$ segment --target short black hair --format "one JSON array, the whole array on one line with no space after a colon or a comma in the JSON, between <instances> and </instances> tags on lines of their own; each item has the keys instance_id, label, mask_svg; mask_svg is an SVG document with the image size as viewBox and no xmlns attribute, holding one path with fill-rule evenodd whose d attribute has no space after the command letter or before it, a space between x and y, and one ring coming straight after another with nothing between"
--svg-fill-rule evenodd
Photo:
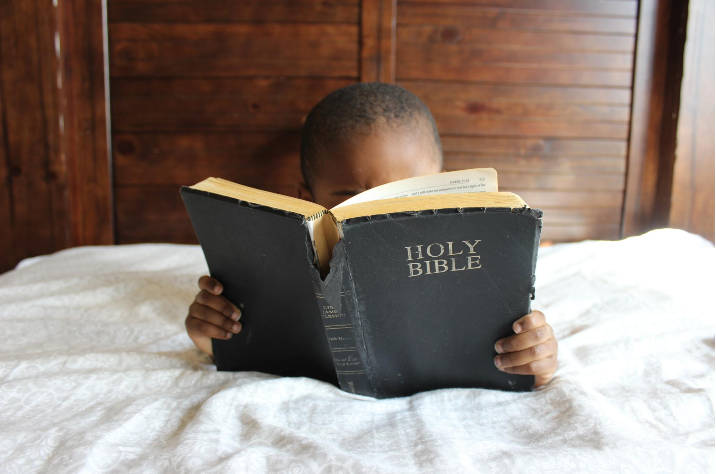
<instances>
[{"instance_id":1,"label":"short black hair","mask_svg":"<svg viewBox=\"0 0 716 474\"><path fill-rule=\"evenodd\" d=\"M435 121L428 107L414 94L399 85L381 83L358 83L335 90L319 102L308 115L302 129L300 157L302 175L307 185L311 187L316 171L332 148L351 143L361 136L366 136L378 127L411 126L417 125L432 134L436 148L436 159L442 167L442 146Z\"/></svg>"}]
</instances>

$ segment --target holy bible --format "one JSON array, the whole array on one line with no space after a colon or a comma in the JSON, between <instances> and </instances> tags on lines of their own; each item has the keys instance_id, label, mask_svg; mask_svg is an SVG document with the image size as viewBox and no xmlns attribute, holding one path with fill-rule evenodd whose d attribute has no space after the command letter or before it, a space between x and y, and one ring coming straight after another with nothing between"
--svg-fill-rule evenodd
<instances>
[{"instance_id":1,"label":"holy bible","mask_svg":"<svg viewBox=\"0 0 716 474\"><path fill-rule=\"evenodd\" d=\"M380 398L405 396L434 389L464 387L527 391L534 387L534 377L503 373L494 366L494 342L513 333L511 323L530 312L534 291L536 262L540 236L542 211L528 207L518 195L497 191L497 175L493 169L474 169L403 180L366 191L330 210L311 202L258 190L212 177L180 191L212 275L223 284L223 295L242 309L242 331L228 340L212 340L217 370L263 372L285 376L306 376L335 384L345 391Z\"/></svg>"}]
</instances>

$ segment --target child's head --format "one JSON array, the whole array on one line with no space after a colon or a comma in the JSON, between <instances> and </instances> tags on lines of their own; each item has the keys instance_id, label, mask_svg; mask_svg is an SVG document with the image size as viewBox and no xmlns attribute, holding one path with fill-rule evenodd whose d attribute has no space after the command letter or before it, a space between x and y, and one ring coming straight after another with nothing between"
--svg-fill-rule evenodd
<instances>
[{"instance_id":1,"label":"child's head","mask_svg":"<svg viewBox=\"0 0 716 474\"><path fill-rule=\"evenodd\" d=\"M442 168L442 147L434 120L427 106L415 95L399 86L381 83L360 83L341 88L326 96L309 114L303 127L301 146L301 168L307 191L315 202L330 208L358 193L376 186L401 179L440 172Z\"/></svg>"}]
</instances>

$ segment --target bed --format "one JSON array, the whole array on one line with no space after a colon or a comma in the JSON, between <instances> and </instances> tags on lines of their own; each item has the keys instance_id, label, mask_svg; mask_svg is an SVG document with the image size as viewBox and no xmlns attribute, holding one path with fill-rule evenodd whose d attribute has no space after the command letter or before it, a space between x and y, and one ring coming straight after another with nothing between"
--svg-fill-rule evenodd
<instances>
[{"instance_id":1,"label":"bed","mask_svg":"<svg viewBox=\"0 0 716 474\"><path fill-rule=\"evenodd\" d=\"M0 472L280 472L295 473L458 472L626 472L714 472L714 308L716 251L708 241L686 232L665 229L617 242L591 241L540 248L537 273L537 297L532 307L545 311L560 343L559 367L552 383L529 394L469 389L439 390L401 399L375 400L345 393L330 385L305 378L283 378L261 373L220 373L192 344L182 326L187 307L196 293L196 277L207 272L200 247L160 244L76 248L23 261L16 269L0 277Z\"/></svg>"}]
</instances>

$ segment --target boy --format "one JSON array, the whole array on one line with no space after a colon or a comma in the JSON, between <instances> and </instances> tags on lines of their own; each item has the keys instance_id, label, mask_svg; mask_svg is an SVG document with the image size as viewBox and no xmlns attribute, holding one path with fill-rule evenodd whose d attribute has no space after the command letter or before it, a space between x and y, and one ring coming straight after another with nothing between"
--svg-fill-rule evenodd
<instances>
[{"instance_id":1,"label":"boy","mask_svg":"<svg viewBox=\"0 0 716 474\"><path fill-rule=\"evenodd\" d=\"M401 179L440 172L443 164L441 143L434 120L428 108L417 96L398 86L380 83L361 83L342 88L328 95L310 112L303 127L301 146L301 170L305 182L301 183L299 197L318 203L329 209L356 194L376 186ZM544 313L534 311L513 323L514 335L497 341L495 363L498 369L510 373L534 375L536 388L550 382L556 369L558 345L550 325L546 323ZM228 339L241 330L240 311L238 307L221 296L222 289L221 283L207 275L199 279L200 291L190 307L186 322L187 332L199 349L212 357L211 338Z\"/></svg>"}]
</instances>

